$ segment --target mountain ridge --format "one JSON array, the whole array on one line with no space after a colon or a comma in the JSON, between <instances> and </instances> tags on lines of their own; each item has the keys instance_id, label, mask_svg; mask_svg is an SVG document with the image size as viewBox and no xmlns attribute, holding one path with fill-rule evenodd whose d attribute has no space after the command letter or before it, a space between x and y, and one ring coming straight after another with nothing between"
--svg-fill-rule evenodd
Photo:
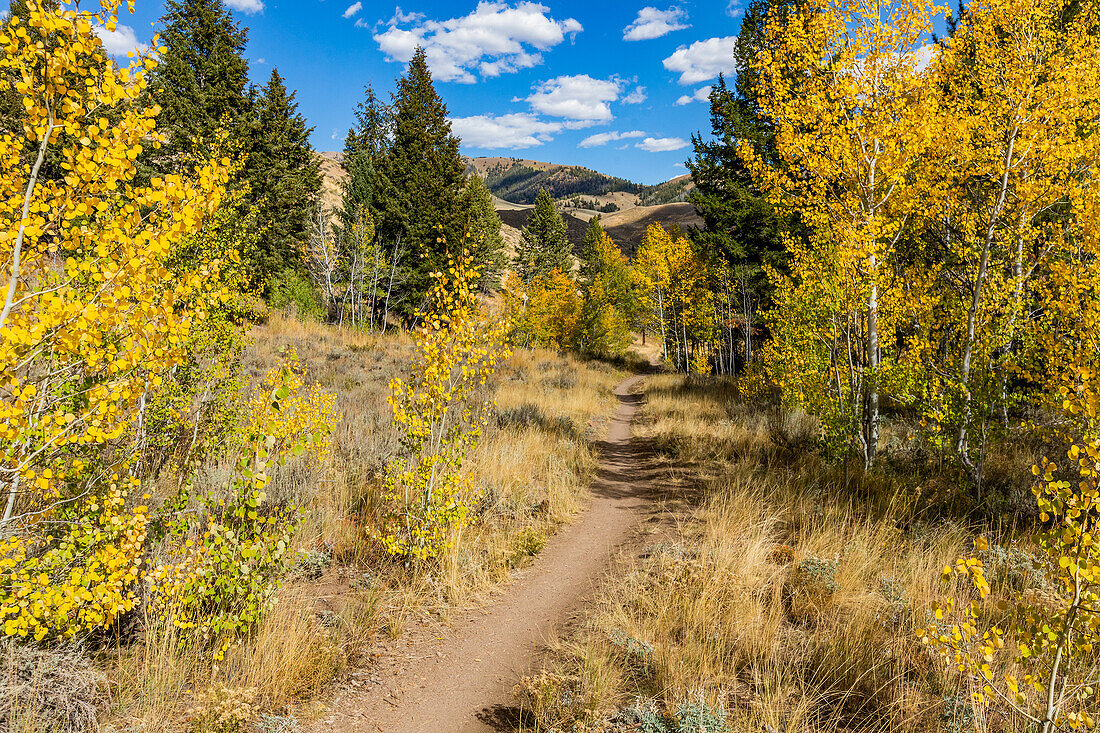
<instances>
[{"instance_id":1,"label":"mountain ridge","mask_svg":"<svg viewBox=\"0 0 1100 733\"><path fill-rule=\"evenodd\" d=\"M551 193L566 222L569 240L579 255L582 233L592 217L600 214L602 224L609 235L629 257L635 253L648 226L655 223L687 229L702 226L702 221L686 198L694 186L689 173L655 185L641 185L580 166L508 157L463 157L468 173L476 172L483 177L494 198L494 207L501 216L503 224L502 231L512 249L518 244L520 230L526 221L539 188L546 187ZM342 187L346 174L341 165L343 156L340 151L317 152L324 179L322 198L324 207L333 212L339 205Z\"/></svg>"}]
</instances>

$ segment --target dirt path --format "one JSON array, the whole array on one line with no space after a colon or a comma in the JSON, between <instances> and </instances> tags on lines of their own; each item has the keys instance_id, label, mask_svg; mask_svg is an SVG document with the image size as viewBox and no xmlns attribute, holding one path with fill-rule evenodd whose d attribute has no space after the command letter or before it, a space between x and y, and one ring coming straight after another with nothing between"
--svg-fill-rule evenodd
<instances>
[{"instance_id":1,"label":"dirt path","mask_svg":"<svg viewBox=\"0 0 1100 733\"><path fill-rule=\"evenodd\" d=\"M642 396L630 392L643 377L637 375L622 382L614 391L621 404L609 428L590 505L584 515L553 537L540 555L509 584L492 604L465 615L461 620L405 647L401 655L388 655L332 703L333 713L313 726L311 731L384 731L388 733L456 733L512 730L516 717L511 690L519 675L529 669L536 651L551 631L566 624L575 608L606 571L615 549L628 539L646 504L641 460L631 440L631 422Z\"/></svg>"}]
</instances>

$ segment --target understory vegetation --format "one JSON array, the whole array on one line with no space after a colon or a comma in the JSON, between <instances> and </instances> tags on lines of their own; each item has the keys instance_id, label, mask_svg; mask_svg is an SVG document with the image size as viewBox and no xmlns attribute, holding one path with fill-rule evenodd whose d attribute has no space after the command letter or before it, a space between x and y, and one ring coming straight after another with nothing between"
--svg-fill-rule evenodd
<instances>
[{"instance_id":1,"label":"understory vegetation","mask_svg":"<svg viewBox=\"0 0 1100 733\"><path fill-rule=\"evenodd\" d=\"M502 364L486 390L498 407L463 472L480 489L471 508L471 520L430 567L391 561L376 536L385 518L384 473L387 460L397 451L399 435L389 421L389 380L403 375L415 344L406 336L373 337L273 314L264 325L256 326L241 359L246 374L257 380L291 353L297 354L300 379L335 396L336 422L331 451L316 462L296 459L274 472L266 494L274 505L303 507L301 523L289 544L281 572L267 581L278 583L268 610L213 663L208 649L183 642L191 632L158 623L149 611L139 610L124 633L69 648L31 650L9 645L0 690L11 731L85 731L101 720L106 731L247 730L254 724L307 722L320 711L309 702L342 672L364 664L378 642L400 636L407 625L430 613L442 618L470 603L536 554L556 528L582 509L597 456L591 447L615 403L610 389L623 377L619 369L538 350L519 351ZM201 469L197 483L216 482L227 467L214 462Z\"/></svg>"}]
</instances>

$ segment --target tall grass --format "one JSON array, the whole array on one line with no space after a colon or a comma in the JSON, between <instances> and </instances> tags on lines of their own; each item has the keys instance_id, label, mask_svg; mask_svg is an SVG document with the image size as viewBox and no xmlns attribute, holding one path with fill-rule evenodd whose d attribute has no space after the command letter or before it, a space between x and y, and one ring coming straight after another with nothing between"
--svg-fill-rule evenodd
<instances>
[{"instance_id":1,"label":"tall grass","mask_svg":"<svg viewBox=\"0 0 1100 733\"><path fill-rule=\"evenodd\" d=\"M698 382L681 376L661 375L648 379L648 405L635 430L639 444L651 447L659 475L686 476L688 489L672 522L601 591L580 631L557 642L542 671L516 686L528 730L693 730L707 714L731 731L950 731L1010 729L1010 721L987 721L969 704L969 693L913 635L946 594L966 598L966 589L940 583L941 569L969 550L972 536L959 522L929 520L913 482L894 469L856 477L821 462L811 447L815 427L806 415L771 415L767 409L741 402L731 384Z\"/></svg>"}]
</instances>

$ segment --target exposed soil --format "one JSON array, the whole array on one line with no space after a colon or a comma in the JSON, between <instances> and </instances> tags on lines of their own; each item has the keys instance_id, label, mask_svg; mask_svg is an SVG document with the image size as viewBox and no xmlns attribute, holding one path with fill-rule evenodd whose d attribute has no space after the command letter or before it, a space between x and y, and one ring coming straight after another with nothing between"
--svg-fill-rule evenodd
<instances>
[{"instance_id":1,"label":"exposed soil","mask_svg":"<svg viewBox=\"0 0 1100 733\"><path fill-rule=\"evenodd\" d=\"M555 631L567 627L584 600L606 573L618 548L628 541L652 500L655 482L642 451L632 440L631 423L643 395L631 393L643 376L634 376L624 381L614 390L621 404L609 427L589 507L582 516L551 539L544 551L485 606L467 613L447 624L424 625L380 652L370 667L359 672L330 704L331 714L311 726L310 731L384 731L388 733L463 733L467 731L510 731L519 720L510 689L536 661L538 650Z\"/></svg>"}]
</instances>

